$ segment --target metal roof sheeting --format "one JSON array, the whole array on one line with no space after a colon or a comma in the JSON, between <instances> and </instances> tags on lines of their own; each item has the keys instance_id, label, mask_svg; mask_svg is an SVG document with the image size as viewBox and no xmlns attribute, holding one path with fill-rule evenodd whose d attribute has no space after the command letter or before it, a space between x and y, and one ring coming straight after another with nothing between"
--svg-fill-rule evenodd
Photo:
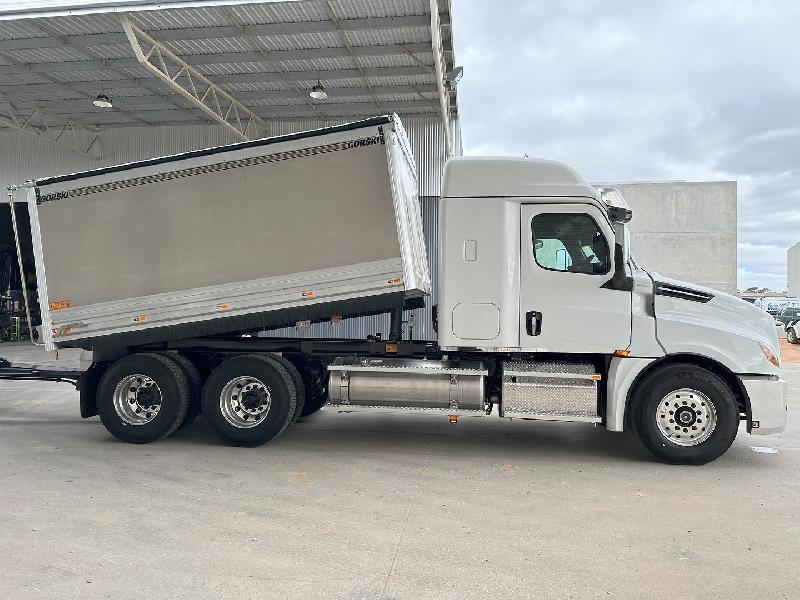
<instances>
[{"instance_id":1,"label":"metal roof sheeting","mask_svg":"<svg viewBox=\"0 0 800 600\"><path fill-rule=\"evenodd\" d=\"M400 105L410 114L439 114L438 91L432 91L436 85L429 0L308 0L292 2L229 3L208 1L190 7L166 0L159 11L130 1L126 15L133 23L230 93L249 92L241 101L245 106L279 108L280 118L307 118L311 103L306 94L318 77L331 92L330 102L320 102L314 108L320 115L358 117L376 113L377 105ZM120 23L120 7L111 8L111 3L74 1L68 4L81 6L78 14L0 21L0 92L22 103L35 100L39 108L85 120L87 125L120 126L140 123L135 111L147 111L147 119L174 119L169 110L154 112L145 102L135 109L130 103L124 112L116 108L126 104L121 100L108 110L93 110L91 100L102 91L113 98L150 97L154 106L164 106L161 96L170 96L166 108L186 107L192 120L208 122L209 117L137 62ZM449 0L439 0L443 40L449 40ZM50 10L62 10L66 3L29 1L34 10L48 5ZM20 6L0 0L0 20ZM373 93L369 88L406 86L407 92ZM59 106L61 100L85 98L85 110L74 103ZM270 91L289 92L282 96L269 96ZM421 96L414 86L427 86ZM445 51L452 62L452 48ZM347 88L360 88L350 95Z\"/></svg>"}]
</instances>

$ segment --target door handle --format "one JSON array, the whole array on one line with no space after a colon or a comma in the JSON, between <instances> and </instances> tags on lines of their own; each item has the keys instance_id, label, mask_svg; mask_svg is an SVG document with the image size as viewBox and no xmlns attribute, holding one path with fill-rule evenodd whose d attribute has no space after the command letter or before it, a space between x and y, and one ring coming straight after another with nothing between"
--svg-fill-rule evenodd
<instances>
[{"instance_id":1,"label":"door handle","mask_svg":"<svg viewBox=\"0 0 800 600\"><path fill-rule=\"evenodd\" d=\"M530 311L526 313L526 332L528 336L536 336L541 333L542 313L537 311Z\"/></svg>"}]
</instances>

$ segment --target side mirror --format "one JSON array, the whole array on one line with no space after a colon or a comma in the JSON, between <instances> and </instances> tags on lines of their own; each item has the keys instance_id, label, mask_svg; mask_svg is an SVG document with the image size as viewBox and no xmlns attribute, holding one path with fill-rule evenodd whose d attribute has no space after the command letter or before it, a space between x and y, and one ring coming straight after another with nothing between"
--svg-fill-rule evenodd
<instances>
[{"instance_id":1,"label":"side mirror","mask_svg":"<svg viewBox=\"0 0 800 600\"><path fill-rule=\"evenodd\" d=\"M614 247L614 273L611 279L605 283L602 287L608 289L623 291L632 291L633 287L633 279L626 272L623 249L622 244L616 243Z\"/></svg>"}]
</instances>

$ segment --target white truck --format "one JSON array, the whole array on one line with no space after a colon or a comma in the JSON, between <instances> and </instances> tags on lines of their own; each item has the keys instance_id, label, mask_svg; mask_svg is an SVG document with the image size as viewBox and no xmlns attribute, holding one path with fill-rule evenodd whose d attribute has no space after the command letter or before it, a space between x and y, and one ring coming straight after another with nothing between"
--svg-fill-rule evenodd
<instances>
[{"instance_id":1,"label":"white truck","mask_svg":"<svg viewBox=\"0 0 800 600\"><path fill-rule=\"evenodd\" d=\"M84 348L83 371L76 375L82 417L98 415L114 437L143 444L168 436L202 412L207 425L226 443L252 447L274 439L299 418L327 405L354 410L411 410L455 419L464 413L511 419L588 422L619 432L630 430L655 457L671 463L701 464L719 457L732 443L743 421L751 434L777 433L786 426L786 383L781 377L778 343L771 316L733 296L648 272L632 256L626 224L632 214L618 190L594 188L563 163L523 158L452 158L445 167L439 211L437 341L402 339L402 310L419 304L432 291L417 195L416 168L403 127L395 115L315 131L231 145L32 182L26 187L46 348ZM387 312L393 316L389 339L309 339L262 337L257 332L302 322L331 320ZM6 369L5 378L54 377L47 373Z\"/></svg>"}]
</instances>

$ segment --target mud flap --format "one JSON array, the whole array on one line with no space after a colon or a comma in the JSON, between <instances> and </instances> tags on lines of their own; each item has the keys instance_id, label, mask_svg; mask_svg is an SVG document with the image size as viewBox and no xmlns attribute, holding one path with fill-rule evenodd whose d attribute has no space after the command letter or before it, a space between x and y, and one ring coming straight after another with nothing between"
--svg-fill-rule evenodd
<instances>
[{"instance_id":1,"label":"mud flap","mask_svg":"<svg viewBox=\"0 0 800 600\"><path fill-rule=\"evenodd\" d=\"M87 370L82 373L78 381L78 387L80 395L80 415L83 419L98 415L96 398L99 381L103 374L111 363L93 363Z\"/></svg>"}]
</instances>

